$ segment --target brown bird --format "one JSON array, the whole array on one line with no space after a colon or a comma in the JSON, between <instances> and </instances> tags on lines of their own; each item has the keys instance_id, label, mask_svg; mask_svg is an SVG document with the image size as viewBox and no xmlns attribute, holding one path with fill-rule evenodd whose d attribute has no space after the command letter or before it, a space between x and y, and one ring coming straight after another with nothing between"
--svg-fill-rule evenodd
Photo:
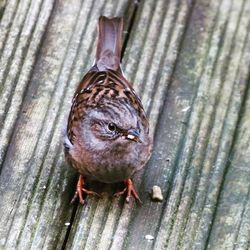
<instances>
[{"instance_id":1,"label":"brown bird","mask_svg":"<svg viewBox=\"0 0 250 250\"><path fill-rule=\"evenodd\" d=\"M140 100L130 83L126 79L123 74L120 65L122 44L123 19L118 17L110 19L101 15L98 25L98 37L95 63L81 81L73 97L71 110L69 115L66 135L64 141L65 156L70 165L74 167L80 174L75 194L72 201L79 197L80 203L84 204L83 193L94 195L99 195L84 188L84 181L83 177L89 177L104 183L112 183L124 181L126 186L124 190L115 194L116 196L127 193L126 200L128 203L131 196L140 201L139 197L130 179L133 174L144 166L150 157L152 146L152 139L149 133L149 124Z\"/></svg>"}]
</instances>

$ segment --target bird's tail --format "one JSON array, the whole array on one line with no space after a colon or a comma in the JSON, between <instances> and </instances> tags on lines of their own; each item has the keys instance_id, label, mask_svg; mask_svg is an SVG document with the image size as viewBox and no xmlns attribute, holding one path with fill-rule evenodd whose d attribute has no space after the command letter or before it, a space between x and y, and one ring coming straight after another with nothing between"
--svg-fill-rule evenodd
<instances>
[{"instance_id":1,"label":"bird's tail","mask_svg":"<svg viewBox=\"0 0 250 250\"><path fill-rule=\"evenodd\" d=\"M123 18L117 17L110 19L104 16L99 17L98 30L98 37L96 55L96 65L100 71L104 71L108 69L118 70L120 68L120 64L122 45Z\"/></svg>"}]
</instances>

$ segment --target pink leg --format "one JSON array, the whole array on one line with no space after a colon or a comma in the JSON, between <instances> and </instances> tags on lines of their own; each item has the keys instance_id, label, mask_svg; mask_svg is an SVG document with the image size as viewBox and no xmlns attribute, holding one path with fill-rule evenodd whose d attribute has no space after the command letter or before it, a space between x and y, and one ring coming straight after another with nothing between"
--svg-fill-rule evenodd
<instances>
[{"instance_id":1,"label":"pink leg","mask_svg":"<svg viewBox=\"0 0 250 250\"><path fill-rule=\"evenodd\" d=\"M134 187L131 179L128 179L124 181L124 182L126 186L121 192L118 192L113 195L117 197L123 195L126 193L127 193L126 197L126 201L128 204L132 195L138 202L142 203Z\"/></svg>"},{"instance_id":2,"label":"pink leg","mask_svg":"<svg viewBox=\"0 0 250 250\"><path fill-rule=\"evenodd\" d=\"M83 188L84 184L83 176L81 175L80 175L77 183L76 190L76 191L72 200L71 201L72 204L77 198L79 198L79 202L83 205L84 204L83 193L86 193L88 195L94 195L100 197L100 195L95 192L87 190L88 189Z\"/></svg>"}]
</instances>

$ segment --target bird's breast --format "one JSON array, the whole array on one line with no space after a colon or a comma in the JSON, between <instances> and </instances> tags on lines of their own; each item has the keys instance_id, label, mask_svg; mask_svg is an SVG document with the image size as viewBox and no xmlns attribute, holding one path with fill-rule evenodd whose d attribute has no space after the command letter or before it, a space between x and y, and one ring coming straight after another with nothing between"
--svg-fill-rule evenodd
<instances>
[{"instance_id":1,"label":"bird's breast","mask_svg":"<svg viewBox=\"0 0 250 250\"><path fill-rule=\"evenodd\" d=\"M113 149L109 149L93 153L93 152L84 149L84 154L82 154L83 150L81 148L78 153L77 150L71 150L71 158L76 162L75 167L83 176L88 176L101 182L107 183L111 183L120 182L125 180L129 178L138 170L143 167L145 161L142 160L146 157L141 155L139 150L135 148L129 148L126 150L123 148L118 146Z\"/></svg>"}]
</instances>

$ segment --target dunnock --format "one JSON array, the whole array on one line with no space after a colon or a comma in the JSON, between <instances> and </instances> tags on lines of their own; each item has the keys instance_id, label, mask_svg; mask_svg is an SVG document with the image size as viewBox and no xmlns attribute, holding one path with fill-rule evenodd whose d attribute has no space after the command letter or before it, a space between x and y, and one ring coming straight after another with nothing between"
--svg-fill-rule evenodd
<instances>
[{"instance_id":1,"label":"dunnock","mask_svg":"<svg viewBox=\"0 0 250 250\"><path fill-rule=\"evenodd\" d=\"M130 177L144 166L150 157L152 146L152 139L149 133L149 124L140 100L133 89L131 85L124 76L120 67L121 53L121 46L123 26L123 19L118 17L110 19L101 15L98 25L98 37L95 63L81 81L73 97L71 110L69 115L66 135L64 140L65 156L67 160L80 174L75 195L72 201L79 197L80 203L84 204L83 193L97 195L96 193L85 189L83 177L90 177L104 183L111 183L124 181L126 186L124 190L115 194L116 196L127 193L126 200L128 203L131 196L140 201L139 197L134 188Z\"/></svg>"}]
</instances>

